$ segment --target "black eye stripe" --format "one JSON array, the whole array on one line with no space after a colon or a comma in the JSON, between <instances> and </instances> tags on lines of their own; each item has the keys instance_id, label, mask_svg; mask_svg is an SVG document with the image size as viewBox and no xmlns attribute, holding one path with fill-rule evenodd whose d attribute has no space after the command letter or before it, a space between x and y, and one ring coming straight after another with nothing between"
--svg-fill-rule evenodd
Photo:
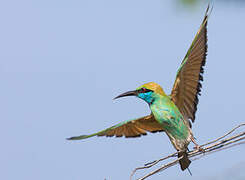
<instances>
[{"instance_id":1,"label":"black eye stripe","mask_svg":"<svg viewBox=\"0 0 245 180\"><path fill-rule=\"evenodd\" d=\"M143 87L143 88L140 89L139 92L142 93L152 92L152 90L147 89Z\"/></svg>"}]
</instances>

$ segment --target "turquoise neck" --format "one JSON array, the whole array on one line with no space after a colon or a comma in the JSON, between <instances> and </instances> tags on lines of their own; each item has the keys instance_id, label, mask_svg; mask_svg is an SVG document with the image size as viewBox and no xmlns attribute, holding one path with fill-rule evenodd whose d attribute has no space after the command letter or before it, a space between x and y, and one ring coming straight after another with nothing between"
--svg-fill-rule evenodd
<instances>
[{"instance_id":1,"label":"turquoise neck","mask_svg":"<svg viewBox=\"0 0 245 180\"><path fill-rule=\"evenodd\" d=\"M144 93L140 93L139 92L138 97L142 99L148 103L150 105L154 102L156 97L156 93L155 93L151 91L150 92Z\"/></svg>"}]
</instances>

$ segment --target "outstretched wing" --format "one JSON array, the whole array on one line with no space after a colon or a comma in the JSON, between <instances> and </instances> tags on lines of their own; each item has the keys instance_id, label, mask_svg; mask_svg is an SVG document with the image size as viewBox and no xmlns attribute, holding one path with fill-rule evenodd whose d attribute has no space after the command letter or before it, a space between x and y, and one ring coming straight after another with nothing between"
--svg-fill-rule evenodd
<instances>
[{"instance_id":1,"label":"outstretched wing","mask_svg":"<svg viewBox=\"0 0 245 180\"><path fill-rule=\"evenodd\" d=\"M176 79L171 93L171 99L179 109L182 114L186 120L191 119L193 123L195 119L195 113L197 109L198 99L198 95L200 95L201 87L201 81L203 81L203 71L204 73L203 67L205 66L207 49L207 25L209 14L209 5L205 14L204 19L191 45L185 57L182 62L180 67L177 73Z\"/></svg>"},{"instance_id":2,"label":"outstretched wing","mask_svg":"<svg viewBox=\"0 0 245 180\"><path fill-rule=\"evenodd\" d=\"M84 135L68 138L68 140L79 140L84 139L95 136L103 136L110 137L114 136L119 137L125 136L126 137L139 137L142 135L146 135L148 130L148 132L150 132L154 133L155 132L163 131L162 127L161 126L155 119L152 114L138 119L127 121L125 121L116 125L96 133L89 135Z\"/></svg>"}]
</instances>

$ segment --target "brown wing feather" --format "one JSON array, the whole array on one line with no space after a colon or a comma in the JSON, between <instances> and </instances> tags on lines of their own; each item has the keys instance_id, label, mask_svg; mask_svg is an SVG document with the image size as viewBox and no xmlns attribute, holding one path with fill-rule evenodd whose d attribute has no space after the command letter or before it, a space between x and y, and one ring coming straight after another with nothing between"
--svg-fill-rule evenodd
<instances>
[{"instance_id":1,"label":"brown wing feather","mask_svg":"<svg viewBox=\"0 0 245 180\"><path fill-rule=\"evenodd\" d=\"M108 128L108 129L97 134L97 136L105 136L110 137L114 136L119 137L125 136L126 137L139 137L142 135L146 135L148 131L149 132L153 132L151 133L163 131L162 127L161 126L155 119L152 114L135 120L129 121L126 123L121 125L114 128Z\"/></svg>"},{"instance_id":2,"label":"brown wing feather","mask_svg":"<svg viewBox=\"0 0 245 180\"><path fill-rule=\"evenodd\" d=\"M194 39L191 46L188 51L183 61L179 70L178 71L177 75L171 94L172 101L176 104L179 109L186 120L191 119L193 123L195 119L195 114L197 109L198 99L198 95L200 95L202 84L201 86L201 81L203 81L203 71L204 73L203 67L205 66L207 49L207 27L209 6L208 8L203 21L199 29L199 30Z\"/></svg>"}]
</instances>

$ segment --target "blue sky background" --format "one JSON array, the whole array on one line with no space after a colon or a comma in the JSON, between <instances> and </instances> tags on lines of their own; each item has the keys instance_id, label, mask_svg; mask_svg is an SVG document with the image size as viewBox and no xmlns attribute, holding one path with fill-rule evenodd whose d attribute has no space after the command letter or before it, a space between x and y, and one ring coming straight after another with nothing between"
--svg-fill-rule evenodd
<instances>
[{"instance_id":1,"label":"blue sky background","mask_svg":"<svg viewBox=\"0 0 245 180\"><path fill-rule=\"evenodd\" d=\"M150 113L147 104L136 98L125 98L115 101L111 99L123 92L134 89L145 82L154 81L162 85L167 93L170 93L178 67L193 39L203 18L207 3L198 3L192 7L183 5L179 1L167 0L73 0L69 1L63 0L21 1L12 0L0 2L0 85L0 117L1 121L0 132L1 141L0 156L0 179L11 180L17 179L30 180L56 179L61 180L103 180L128 179L131 172L134 168L142 165L147 162L160 158L175 151L164 133L150 134L146 137L134 139L97 137L81 141L71 142L64 139L71 136L90 133L109 127L121 121L136 118ZM233 1L216 1L213 11L208 24L208 55L205 70L203 88L193 129L195 136L200 144L220 136L235 126L245 121L243 113L245 104L244 68L245 16L245 3ZM190 168L194 176L190 177L187 171L182 172L178 165L148 179L188 180L192 179L209 180L232 179L241 180L245 178L244 146L239 146L210 155L192 163ZM143 173L138 173L135 177L140 177Z\"/></svg>"}]
</instances>

